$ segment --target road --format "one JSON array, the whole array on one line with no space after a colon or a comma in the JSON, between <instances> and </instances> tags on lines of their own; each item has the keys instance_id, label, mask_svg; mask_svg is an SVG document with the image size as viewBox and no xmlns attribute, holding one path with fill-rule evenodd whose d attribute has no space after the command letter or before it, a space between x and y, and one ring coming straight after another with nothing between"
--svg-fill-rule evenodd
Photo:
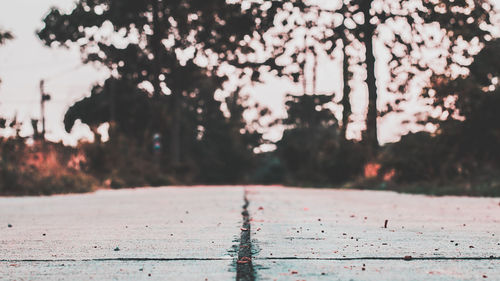
<instances>
[{"instance_id":1,"label":"road","mask_svg":"<svg viewBox=\"0 0 500 281\"><path fill-rule=\"evenodd\" d=\"M489 280L500 280L500 198L434 197L398 194L393 192L272 187L175 187L116 190L103 190L88 194L41 197L0 198L0 280Z\"/></svg>"}]
</instances>

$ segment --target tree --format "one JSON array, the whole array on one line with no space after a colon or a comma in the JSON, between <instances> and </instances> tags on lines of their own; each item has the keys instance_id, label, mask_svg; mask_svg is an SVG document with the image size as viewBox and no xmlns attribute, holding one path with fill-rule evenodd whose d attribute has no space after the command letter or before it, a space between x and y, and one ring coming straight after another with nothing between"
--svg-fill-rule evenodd
<instances>
[{"instance_id":1,"label":"tree","mask_svg":"<svg viewBox=\"0 0 500 281\"><path fill-rule=\"evenodd\" d=\"M469 73L456 78L446 75L437 75L432 78L431 88L427 89L424 95L433 99L433 106L442 113L435 118L430 117L426 122L431 122L439 126L438 133L442 138L447 137L452 140L456 149L455 163L462 166L463 172L471 174L479 168L489 167L500 167L500 125L500 118L497 110L500 105L500 61L497 55L500 50L500 39L495 39L486 43L484 48L475 56L472 64L468 67Z\"/></svg>"},{"instance_id":2,"label":"tree","mask_svg":"<svg viewBox=\"0 0 500 281\"><path fill-rule=\"evenodd\" d=\"M252 43L259 39L254 36L271 25L268 19L273 18L276 8L250 2L226 2L226 0L203 0L191 1L183 0L167 1L157 0L139 1L79 0L71 13L65 14L57 9L52 9L44 19L45 27L37 33L46 45L78 45L81 49L84 62L99 62L109 68L118 80L124 80L133 87L145 89L150 94L151 106L149 110L152 116L148 125L149 133L167 128L163 135L168 136L170 145L169 154L171 164L178 164L181 160L181 124L187 96L195 95L198 90L194 79L216 76L217 88L221 88L227 76L220 71L220 66L225 62L237 63L248 62L248 54L253 53ZM105 34L105 28L112 31Z\"/></svg>"},{"instance_id":3,"label":"tree","mask_svg":"<svg viewBox=\"0 0 500 281\"><path fill-rule=\"evenodd\" d=\"M398 95L408 93L410 84L416 77L429 76L429 73L449 72L457 66L463 66L463 60L470 59L473 52L463 45L479 45L491 38L489 29L492 7L488 2L472 0L449 1L429 0L403 1L386 0L382 1L362 0L344 0L336 6L328 8L313 1L296 1L289 5L289 11L285 11L285 16L277 15L288 23L290 15L298 10L309 13L314 12L316 21L328 14L331 19L330 24L324 24L318 40L330 54L339 46L350 46L361 43L366 77L365 81L368 89L368 105L364 138L371 148L373 156L378 147L377 118L386 113L377 107L378 93L375 67L377 55L374 44L382 41L392 55L389 66L391 79L388 91ZM398 106L405 98L395 98L395 104L389 104L387 111L399 111ZM359 63L355 60L349 63L349 58L344 56L344 70L349 70L345 66ZM347 105L349 87L344 87L345 92L342 104ZM438 49L442 51L434 60L427 57ZM436 60L440 60L445 65L443 69L436 67ZM294 45L287 36L280 43ZM344 85L348 86L349 73L344 74ZM344 114L343 123L347 123L348 113ZM275 53L282 55L283 46ZM350 107L344 106L347 113ZM310 27L316 28L317 24Z\"/></svg>"},{"instance_id":4,"label":"tree","mask_svg":"<svg viewBox=\"0 0 500 281\"><path fill-rule=\"evenodd\" d=\"M7 40L11 40L15 37L8 31L4 31L0 29L0 45L4 44ZM5 128L7 124L7 120L5 118L1 117L0 118L0 128L3 129ZM0 78L0 83L1 85L2 81Z\"/></svg>"},{"instance_id":5,"label":"tree","mask_svg":"<svg viewBox=\"0 0 500 281\"><path fill-rule=\"evenodd\" d=\"M12 40L14 37L12 33L8 31L5 31L0 29L0 45L5 43L8 40Z\"/></svg>"},{"instance_id":6,"label":"tree","mask_svg":"<svg viewBox=\"0 0 500 281\"><path fill-rule=\"evenodd\" d=\"M435 110L432 116L422 120L422 124L432 124L438 127L435 133L421 132L404 136L400 142L388 145L382 155L382 163L386 171L394 169L395 173L395 180L408 182L425 180L430 181L438 180L447 183L455 181L469 182L476 180L483 181L476 185L484 187L485 181L493 180L489 185L494 188L497 173L500 166L500 118L498 111L500 104L500 86L499 82L500 74L498 54L500 50L500 39L495 39L486 43L484 48L474 57L474 61L468 68L468 73L455 77L450 74L441 74L433 76L428 86L423 92L423 96L431 99Z\"/></svg>"},{"instance_id":7,"label":"tree","mask_svg":"<svg viewBox=\"0 0 500 281\"><path fill-rule=\"evenodd\" d=\"M8 31L5 31L0 29L0 45L6 44L5 43L9 40L15 39L12 33ZM1 78L0 80L0 85L1 83Z\"/></svg>"},{"instance_id":8,"label":"tree","mask_svg":"<svg viewBox=\"0 0 500 281\"><path fill-rule=\"evenodd\" d=\"M304 94L317 94L317 76L318 60L323 58L336 59L338 55L335 51L341 49L343 64L342 68L343 82L342 98L340 102L343 108L341 127L342 134L345 138L351 114L350 94L351 90L349 84L353 77L350 66L356 62L350 52L353 47L351 43L354 38L349 33L347 28L337 18L347 12L345 4L333 9L327 9L312 2L299 0L284 4L276 16L274 29L270 31L272 38L270 45L271 53L281 64L272 69L280 76L288 77L296 83L301 82ZM338 93L331 96L333 101Z\"/></svg>"},{"instance_id":9,"label":"tree","mask_svg":"<svg viewBox=\"0 0 500 281\"><path fill-rule=\"evenodd\" d=\"M147 124L151 122L151 105L146 91L137 88L134 84L127 81L112 78L106 80L103 86L95 85L91 91L91 95L77 102L68 109L65 115L64 122L66 131L70 132L77 120L79 120L90 127L92 132L96 135L97 129L101 124L113 120L115 132L133 139L138 143L142 143L147 133Z\"/></svg>"},{"instance_id":10,"label":"tree","mask_svg":"<svg viewBox=\"0 0 500 281\"><path fill-rule=\"evenodd\" d=\"M300 181L303 183L323 183L327 182L325 161L332 161L336 160L330 152L334 151L339 138L338 124L332 111L324 105L331 101L331 97L323 95L306 95L298 96L288 95L286 104L287 112L287 118L281 121L286 127L283 137L277 144L277 153L282 160L290 175L295 181Z\"/></svg>"},{"instance_id":11,"label":"tree","mask_svg":"<svg viewBox=\"0 0 500 281\"><path fill-rule=\"evenodd\" d=\"M470 58L470 54L467 48L455 51L460 44L477 40L480 44L489 38L489 31L482 26L491 24L489 18L491 7L487 2L471 0L444 0L394 1L386 0L376 4L371 0L352 0L351 5L354 9L351 14L351 20L357 24L352 33L364 44L367 76L366 81L368 87L369 99L367 118L366 134L371 147L375 149L378 147L377 126L377 119L379 115L377 107L377 90L375 66L376 53L373 45L375 41L382 40L381 29L383 27L392 32L394 38L385 44L391 51L392 57L390 63L390 67L392 78L392 92L405 93L408 89L408 85L417 74L429 70L435 70L432 65L432 60L426 61L421 58L432 48L445 48L446 52L441 56L446 62L446 71L451 69L461 61L455 56ZM441 36L443 38L442 42L434 39ZM362 14L362 18L355 17Z\"/></svg>"},{"instance_id":12,"label":"tree","mask_svg":"<svg viewBox=\"0 0 500 281\"><path fill-rule=\"evenodd\" d=\"M323 185L328 184L335 184L347 181L359 175L364 164L364 155L361 145L345 140L337 120L327 104L331 102L331 95L306 95L298 96L288 95L286 104L287 116L282 122L286 129L281 140L277 144L277 155L286 168L288 180L293 184Z\"/></svg>"}]
</instances>

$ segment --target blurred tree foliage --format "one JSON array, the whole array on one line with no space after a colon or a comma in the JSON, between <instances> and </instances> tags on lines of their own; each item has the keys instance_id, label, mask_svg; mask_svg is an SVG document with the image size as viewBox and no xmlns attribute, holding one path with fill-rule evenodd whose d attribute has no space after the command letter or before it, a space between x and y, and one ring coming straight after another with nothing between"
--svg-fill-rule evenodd
<instances>
[{"instance_id":1,"label":"blurred tree foliage","mask_svg":"<svg viewBox=\"0 0 500 281\"><path fill-rule=\"evenodd\" d=\"M12 33L11 32L0 29L0 45L2 45L9 40L12 40L14 37ZM0 120L1 122L5 122L1 120L3 120L4 119L0 119ZM0 85L2 81L0 78Z\"/></svg>"},{"instance_id":2,"label":"blurred tree foliage","mask_svg":"<svg viewBox=\"0 0 500 281\"><path fill-rule=\"evenodd\" d=\"M169 171L174 174L181 171L225 174L224 179L242 175L242 170L230 174L213 170L223 168L244 169L248 164L240 165L240 161L251 158L252 149L259 144L257 136L247 130L240 111L230 112L231 117L226 117L220 109L221 103L213 98L215 93L229 77L221 68L230 64L238 65L240 78L245 76L244 68L255 70L252 79L258 80L258 69L262 62L252 62L248 59L255 51L251 45L263 39L257 36L270 26L277 7L250 2L241 3L222 0L187 1L183 0L171 1L154 0L146 1L96 1L80 0L68 15L53 8L44 19L45 26L37 34L46 45L80 46L84 62L98 62L109 68L113 74L104 84L93 89L91 96L73 105L65 116L65 125L68 132L78 118L95 130L103 122L111 122L110 132L111 142L120 134L130 137L140 146L147 148L154 133L160 133L162 137L161 164L168 164ZM204 157L215 157L213 165L203 166ZM199 146L205 147L205 154L209 151L212 155L201 155ZM235 101L240 102L236 95Z\"/></svg>"},{"instance_id":3,"label":"blurred tree foliage","mask_svg":"<svg viewBox=\"0 0 500 281\"><path fill-rule=\"evenodd\" d=\"M295 47L297 43L293 36L297 29L306 27L307 31L302 35L307 47L312 51L324 50L331 56L336 49L342 47L347 64L362 64L365 70L365 80L368 91L368 105L364 137L374 156L379 145L377 119L388 113L401 111L399 106L406 97L414 78L435 73L448 73L457 66L463 66L463 60L470 60L473 53L470 45L479 45L492 38L491 31L493 27L489 17L494 11L492 6L488 1L460 0L443 1L437 0L397 1L349 0L341 1L335 5L320 4L316 1L303 1L299 0L283 5L283 10L277 14L277 26L287 32L278 36L278 40L274 40L274 50L273 55L282 58L290 56L289 46ZM386 105L384 110L377 107L379 90L377 88L377 74L375 70L377 55L374 45L382 42L391 55L389 62L391 80L386 90L394 95L393 102ZM291 55L292 66L304 64L304 51L299 49ZM358 58L350 59L345 46L357 49ZM344 87L348 86L349 76L349 68L344 67ZM349 110L346 98L343 103L347 114ZM295 78L301 68L295 67ZM434 57L436 48L442 50ZM347 97L349 89L343 95ZM297 17L298 13L304 17Z\"/></svg>"},{"instance_id":4,"label":"blurred tree foliage","mask_svg":"<svg viewBox=\"0 0 500 281\"><path fill-rule=\"evenodd\" d=\"M500 39L495 39L486 43L483 49L474 57L474 61L468 68L468 74L456 77L441 75L434 76L430 85L424 92L424 96L432 99L436 110L435 114L422 122L436 124L439 129L433 134L422 132L405 136L397 143L388 145L386 150L381 156L386 169L395 169L397 180L407 182L425 180L438 180L442 182L453 180L475 180L496 175L500 167L500 116L497 111L500 106L500 90L499 86L500 70L500 61L497 55L500 51Z\"/></svg>"},{"instance_id":5,"label":"blurred tree foliage","mask_svg":"<svg viewBox=\"0 0 500 281\"><path fill-rule=\"evenodd\" d=\"M5 43L8 40L12 40L14 37L12 33L8 31L2 30L0 28L0 45Z\"/></svg>"},{"instance_id":6,"label":"blurred tree foliage","mask_svg":"<svg viewBox=\"0 0 500 281\"><path fill-rule=\"evenodd\" d=\"M344 139L335 117L328 105L333 98L328 95L306 95L298 96L288 95L286 105L288 117L281 121L286 128L283 137L277 144L276 153L285 167L287 182L314 185L327 185L332 183L336 184L350 180L356 177L361 173L365 160L362 145Z\"/></svg>"},{"instance_id":7,"label":"blurred tree foliage","mask_svg":"<svg viewBox=\"0 0 500 281\"><path fill-rule=\"evenodd\" d=\"M488 2L471 0L447 0L391 1L353 0L349 2L348 18L356 27L351 31L359 41L363 43L365 50L365 59L367 76L366 80L369 96L366 137L372 147L378 147L377 127L377 119L380 115L377 105L378 96L375 66L376 55L374 45L375 41L383 41L392 56L389 62L391 81L387 90L394 93L404 94L408 93L410 84L417 75L427 71L443 71L434 68L435 60L425 58L432 50L438 48L446 50L436 58L444 60L446 66L444 71L448 71L461 61L461 57L470 58L471 54L468 48L460 47L472 43L479 43L484 42L491 37L488 27L491 28L490 14L493 8ZM395 105L389 104L387 112L395 111L401 100L396 98ZM392 33L391 39L384 40L384 31ZM360 21L358 15L364 15Z\"/></svg>"},{"instance_id":8,"label":"blurred tree foliage","mask_svg":"<svg viewBox=\"0 0 500 281\"><path fill-rule=\"evenodd\" d=\"M195 95L186 96L183 104L181 124L182 131L181 142L185 148L183 164L174 167L166 165L169 155L153 151L152 139L144 141L148 136L148 132L144 125L150 120L151 99L147 95L136 88L127 91L123 81L108 79L103 87L97 86L90 97L78 102L67 111L65 118L66 127L71 128L77 118L92 127L97 139L96 143L83 144L89 158L88 168L90 173L97 175L102 181L111 176L113 187L191 183L236 183L244 181L254 164L253 149L261 144L262 140L260 133L245 129L247 125L242 116L244 109L237 91L225 99L228 117L221 109L222 102L212 98L218 86L210 76L201 80L194 80L199 84ZM109 142L102 143L96 127L109 120L109 91L104 90L110 87L107 83L115 83L115 89L125 88L122 93L116 97L115 127ZM162 96L154 101L163 101L168 104L170 96ZM170 118L167 113L163 118Z\"/></svg>"},{"instance_id":9,"label":"blurred tree foliage","mask_svg":"<svg viewBox=\"0 0 500 281\"><path fill-rule=\"evenodd\" d=\"M79 46L83 62L100 64L110 70L111 75L103 84L94 86L89 96L77 102L68 109L64 119L65 128L69 132L78 120L88 125L96 137L95 142L78 144L86 158L80 169L114 188L129 186L208 183L223 184L256 182L313 185L329 185L359 180L366 164L381 165L377 180L400 182L467 180L486 174L494 174L500 167L500 139L499 116L496 111L499 104L499 41L491 36L493 7L487 1L465 0L433 0L399 1L345 0L333 5L319 5L317 1L294 0L231 1L221 0L79 0L68 14L54 7L48 12L38 36L48 46ZM264 71L302 84L302 94L286 96L287 117L277 122L286 129L274 152L256 153L266 142L259 131L242 116L249 109L237 86L259 82ZM421 132L404 136L400 142L379 148L377 119L387 113L398 112L414 84L429 77L432 81L421 96L430 100L436 113L422 122L438 126L435 133ZM360 67L368 92L366 127L362 142L346 140L346 130L351 116L350 87ZM343 84L342 99L343 115L340 123L331 109L337 93L318 93L316 87L318 59L342 57L343 79L331 79ZM390 81L386 90L395 95L384 111L377 107L378 95L376 65L377 43L389 52ZM19 137L3 141L1 171L5 179L15 178L13 186L32 170L25 168L21 177L11 171L22 163L6 153ZM109 123L109 141L103 142L98 127ZM0 31L0 44L13 36L9 33ZM254 108L259 118L268 114L264 108ZM457 76L456 69L468 69L468 75ZM42 180L40 170L30 178ZM49 182L57 186L66 180ZM24 146L11 151L27 151ZM10 127L20 129L17 121ZM4 119L0 126L9 126Z\"/></svg>"}]
</instances>

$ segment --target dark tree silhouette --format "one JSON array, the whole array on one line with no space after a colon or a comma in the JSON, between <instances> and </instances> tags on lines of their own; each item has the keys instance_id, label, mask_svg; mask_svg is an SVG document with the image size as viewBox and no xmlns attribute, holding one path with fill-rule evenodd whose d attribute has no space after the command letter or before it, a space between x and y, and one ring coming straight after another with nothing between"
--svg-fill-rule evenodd
<instances>
[{"instance_id":1,"label":"dark tree silhouette","mask_svg":"<svg viewBox=\"0 0 500 281\"><path fill-rule=\"evenodd\" d=\"M466 0L459 1L447 0L392 1L388 0L378 2L370 0L351 0L349 5L354 8L350 14L351 19L356 25L352 32L364 44L367 75L366 81L368 88L369 101L366 124L366 136L370 145L374 149L378 148L377 119L379 115L377 107L377 89L375 65L376 54L373 43L381 39L381 27L391 30L393 39L385 43L391 51L392 57L390 65L393 84L399 85L393 92L405 93L412 78L416 76L414 72L432 70L432 60L428 61L423 60L422 56L432 48L448 48L443 58L446 60L448 69L455 63L453 58L457 53L455 47L461 43L476 39L480 42L484 42L490 34L482 25L490 25L489 14L492 10L491 5L484 1ZM434 41L436 34L443 37L442 43ZM466 49L459 52L467 57L471 57ZM362 15L361 19L356 17Z\"/></svg>"},{"instance_id":2,"label":"dark tree silhouette","mask_svg":"<svg viewBox=\"0 0 500 281\"><path fill-rule=\"evenodd\" d=\"M275 57L280 64L274 67L279 76L287 76L296 83L302 82L303 93L319 94L316 89L318 59L328 58L337 59L335 50L341 49L343 64L342 78L343 85L342 98L340 102L343 108L343 114L341 126L343 136L345 137L352 112L351 111L350 95L351 89L349 84L353 77L350 66L357 63L349 53L348 48L352 49L351 42L355 39L340 19L347 12L348 5L342 5L338 8L329 10L308 1L299 0L288 3L282 7L276 15L275 26L270 32L272 39L267 47L273 50L270 55ZM332 95L332 101L336 95Z\"/></svg>"},{"instance_id":3,"label":"dark tree silhouette","mask_svg":"<svg viewBox=\"0 0 500 281\"><path fill-rule=\"evenodd\" d=\"M136 86L153 87L151 94L153 101L149 110L152 114L151 123L145 126L152 132L167 127L170 145L169 154L172 165L181 161L181 125L186 96L196 94L196 83L192 83L200 77L217 76L218 89L227 78L220 70L220 66L225 62L237 64L241 67L257 66L257 64L248 64L248 54L255 53L250 44L263 39L254 36L271 25L268 19L272 19L277 6L268 7L254 3L229 3L224 0L172 1L151 0L147 1L99 1L79 0L71 13L65 14L53 8L44 19L45 27L37 33L46 45L75 45L80 46L84 62L99 62L108 67L118 79ZM161 100L169 101L167 106L161 105ZM160 99L164 95L168 95L169 99Z\"/></svg>"},{"instance_id":4,"label":"dark tree silhouette","mask_svg":"<svg viewBox=\"0 0 500 281\"><path fill-rule=\"evenodd\" d=\"M331 101L331 96L325 95L308 95L296 96L288 95L286 104L287 116L282 122L286 129L281 140L277 144L277 155L285 167L287 180L293 183L322 185L330 183L338 183L351 179L359 174L364 163L364 157L361 145L345 141L336 118L328 106Z\"/></svg>"},{"instance_id":5,"label":"dark tree silhouette","mask_svg":"<svg viewBox=\"0 0 500 281\"><path fill-rule=\"evenodd\" d=\"M497 111L500 106L500 61L497 55L500 51L500 38L486 43L485 47L474 57L474 61L468 68L470 74L455 78L445 75L434 76L431 83L432 89L428 89L425 94L434 100L434 107L441 109L442 114L436 118L431 118L427 121L433 122L439 126L438 133L454 141L453 147L457 147L455 155L457 164L462 165L464 173L471 173L479 167L492 166L500 166L500 116Z\"/></svg>"},{"instance_id":6,"label":"dark tree silhouette","mask_svg":"<svg viewBox=\"0 0 500 281\"><path fill-rule=\"evenodd\" d=\"M11 33L8 31L4 31L0 29L0 45L4 44L7 40L11 40L14 38L12 33ZM0 128L6 128L7 124L7 120L5 118L1 117L0 118ZM0 85L2 82L1 77L0 79Z\"/></svg>"},{"instance_id":7,"label":"dark tree silhouette","mask_svg":"<svg viewBox=\"0 0 500 281\"><path fill-rule=\"evenodd\" d=\"M4 44L9 40L15 39L12 33L8 31L5 31L0 29L0 45ZM1 83L2 82L0 78L0 85ZM4 122L2 121L2 123L6 123Z\"/></svg>"},{"instance_id":8,"label":"dark tree silhouette","mask_svg":"<svg viewBox=\"0 0 500 281\"><path fill-rule=\"evenodd\" d=\"M0 29L0 45L5 43L8 40L12 40L14 37L12 33L8 31L5 31Z\"/></svg>"},{"instance_id":9,"label":"dark tree silhouette","mask_svg":"<svg viewBox=\"0 0 500 281\"><path fill-rule=\"evenodd\" d=\"M499 187L496 183L500 164L500 116L497 111L500 106L500 86L499 82L500 72L498 56L496 56L500 50L500 40L496 39L486 43L481 52L474 56L474 61L468 68L468 74L455 77L449 74L434 75L428 87L424 91L424 96L433 100L433 106L437 109L434 116L422 120L422 124L430 123L438 126L437 131L432 134L427 132L421 132L404 136L400 142L388 145L382 155L383 162L385 167L396 171L395 180L406 182L431 181L448 182L467 182L480 180L478 187L491 186L492 190Z\"/></svg>"},{"instance_id":10,"label":"dark tree silhouette","mask_svg":"<svg viewBox=\"0 0 500 281\"><path fill-rule=\"evenodd\" d=\"M375 67L377 54L374 47L375 42L383 42L392 55L389 66L391 74L391 82L387 90L396 94L404 94L409 91L408 87L415 77L430 73L448 72L465 58L470 60L471 54L467 48L459 47L469 43L480 44L490 39L492 5L484 1L447 1L431 0L401 1L385 0L381 1L365 0L345 0L332 9L326 9L312 2L297 1L292 5L288 5L290 11L285 11L285 16L278 14L288 24L289 16L298 10L310 14L315 12L316 16L307 26L313 29L318 27L317 21L320 17L331 16L331 23L322 25L322 35L315 37L330 54L340 45L347 46L353 43L361 43L364 48L364 66L366 70L366 82L368 90L368 105L364 138L371 148L373 158L379 146L377 118L385 113L377 107L378 93ZM349 115L348 99L349 87L344 87L344 98L342 102L346 111L342 123L347 123ZM388 105L387 111L398 110L397 106L405 98L396 98L395 104ZM429 59L427 56L437 49L443 50L439 57ZM284 37L279 45L294 44L289 37ZM358 61L348 63L349 56L344 57L344 71L350 69L345 67ZM436 68L436 60L444 61L445 69ZM349 72L344 72L344 85L348 86ZM286 48L278 46L276 55L281 56ZM297 23L291 29L297 28ZM388 40L386 35L391 35Z\"/></svg>"}]
</instances>

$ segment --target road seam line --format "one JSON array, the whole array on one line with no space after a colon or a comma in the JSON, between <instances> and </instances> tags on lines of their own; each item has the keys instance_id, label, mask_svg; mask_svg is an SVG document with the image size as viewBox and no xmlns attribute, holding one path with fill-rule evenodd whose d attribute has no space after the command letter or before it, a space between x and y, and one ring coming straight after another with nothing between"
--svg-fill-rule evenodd
<instances>
[{"instance_id":1,"label":"road seam line","mask_svg":"<svg viewBox=\"0 0 500 281\"><path fill-rule=\"evenodd\" d=\"M81 262L116 261L216 261L233 260L233 258L99 258L95 259L2 259L0 262ZM310 260L339 261L362 260L403 260L408 261L401 257L370 257L348 258L311 258L289 257L254 257L253 260ZM415 257L410 260L413 260L463 260L500 260L500 257Z\"/></svg>"},{"instance_id":2,"label":"road seam line","mask_svg":"<svg viewBox=\"0 0 500 281\"><path fill-rule=\"evenodd\" d=\"M233 258L97 258L95 259L6 259L0 260L0 262L89 262L110 261L214 261L233 260Z\"/></svg>"},{"instance_id":3,"label":"road seam line","mask_svg":"<svg viewBox=\"0 0 500 281\"><path fill-rule=\"evenodd\" d=\"M254 281L255 279L254 271L252 263L252 248L250 234L250 218L248 210L249 203L247 189L244 189L244 203L243 207L242 214L243 221L241 229L240 243L238 253L238 259L236 265L237 272L236 281Z\"/></svg>"},{"instance_id":4,"label":"road seam line","mask_svg":"<svg viewBox=\"0 0 500 281\"><path fill-rule=\"evenodd\" d=\"M289 257L255 257L254 260L324 260L339 261L362 260L402 260L406 261L417 260L500 260L500 257L413 257L409 258L405 257L372 257L336 258L311 258Z\"/></svg>"}]
</instances>

